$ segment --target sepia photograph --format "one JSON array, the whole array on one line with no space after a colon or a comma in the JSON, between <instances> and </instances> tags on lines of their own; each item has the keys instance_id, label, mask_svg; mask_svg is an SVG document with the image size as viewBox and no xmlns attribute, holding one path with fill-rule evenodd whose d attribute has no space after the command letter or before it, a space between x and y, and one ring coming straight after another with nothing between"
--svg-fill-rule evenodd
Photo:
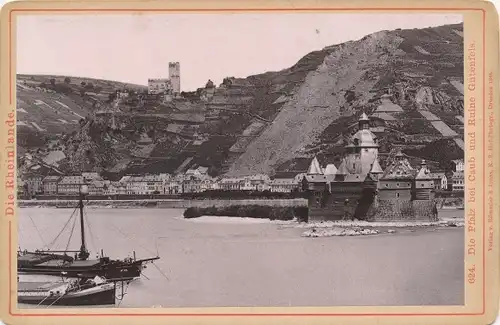
<instances>
[{"instance_id":1,"label":"sepia photograph","mask_svg":"<svg viewBox=\"0 0 500 325\"><path fill-rule=\"evenodd\" d=\"M464 62L464 31L462 14L373 14L351 13L309 14L150 14L21 15L16 20L17 197L18 201L17 293L19 308L94 307L146 308L193 307L387 306L464 305L464 185Z\"/></svg>"}]
</instances>

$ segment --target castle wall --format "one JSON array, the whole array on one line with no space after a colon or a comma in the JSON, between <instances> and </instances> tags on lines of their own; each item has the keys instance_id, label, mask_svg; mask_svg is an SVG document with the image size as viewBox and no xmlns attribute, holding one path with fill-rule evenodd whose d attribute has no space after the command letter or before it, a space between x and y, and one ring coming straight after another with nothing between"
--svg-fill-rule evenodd
<instances>
[{"instance_id":1,"label":"castle wall","mask_svg":"<svg viewBox=\"0 0 500 325\"><path fill-rule=\"evenodd\" d=\"M309 221L330 221L343 219L345 216L349 219L365 219L373 200L375 189L374 185L370 186L363 183L345 183L339 184L331 183L331 193L324 191L313 191L308 203L309 205Z\"/></svg>"},{"instance_id":2,"label":"castle wall","mask_svg":"<svg viewBox=\"0 0 500 325\"><path fill-rule=\"evenodd\" d=\"M436 200L383 200L379 198L375 198L374 202L370 208L367 217L372 221L437 221L437 211L435 208Z\"/></svg>"},{"instance_id":3,"label":"castle wall","mask_svg":"<svg viewBox=\"0 0 500 325\"><path fill-rule=\"evenodd\" d=\"M402 188L400 189L379 189L379 198L382 200L412 200L411 189L408 189Z\"/></svg>"},{"instance_id":4,"label":"castle wall","mask_svg":"<svg viewBox=\"0 0 500 325\"><path fill-rule=\"evenodd\" d=\"M433 189L425 188L416 188L414 191L414 199L417 200L430 200L434 198L435 196Z\"/></svg>"}]
</instances>

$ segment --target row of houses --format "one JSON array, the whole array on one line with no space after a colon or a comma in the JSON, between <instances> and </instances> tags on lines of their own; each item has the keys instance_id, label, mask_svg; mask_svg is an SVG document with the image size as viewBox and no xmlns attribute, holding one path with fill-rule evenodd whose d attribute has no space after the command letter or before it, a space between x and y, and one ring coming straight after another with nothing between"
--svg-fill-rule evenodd
<instances>
[{"instance_id":1,"label":"row of houses","mask_svg":"<svg viewBox=\"0 0 500 325\"><path fill-rule=\"evenodd\" d=\"M26 196L31 196L39 194L50 195L77 195L82 185L88 185L90 195L146 195L163 194L172 195L186 193L197 193L212 190L237 191L267 191L279 193L289 193L297 190L308 171L284 174L274 178L264 174L259 174L241 177L223 177L213 178L208 175L208 168L203 166L187 170L184 174L173 175L167 174L129 175L124 176L118 181L112 181L104 179L97 173L88 172L80 175L60 176L48 176L44 177L34 174L30 175L18 180L19 193ZM450 182L444 173L436 173L434 189L441 190L463 191L465 183L464 178L464 167L463 160L454 161L455 167Z\"/></svg>"},{"instance_id":2,"label":"row of houses","mask_svg":"<svg viewBox=\"0 0 500 325\"><path fill-rule=\"evenodd\" d=\"M237 191L266 191L288 193L298 189L300 182L302 178L300 174L290 178L280 178L272 179L267 175L261 174L242 177L224 178L213 178L208 175L208 167L198 167L177 175L164 174L130 175L123 176L119 181L106 180L97 173L84 173L80 175L58 176L49 176L43 177L36 175L29 175L23 179L18 180L19 193L25 196L31 196L39 194L48 195L77 195L84 184L88 187L90 195L143 195L166 194L172 195L186 193L197 193L212 190Z\"/></svg>"}]
</instances>

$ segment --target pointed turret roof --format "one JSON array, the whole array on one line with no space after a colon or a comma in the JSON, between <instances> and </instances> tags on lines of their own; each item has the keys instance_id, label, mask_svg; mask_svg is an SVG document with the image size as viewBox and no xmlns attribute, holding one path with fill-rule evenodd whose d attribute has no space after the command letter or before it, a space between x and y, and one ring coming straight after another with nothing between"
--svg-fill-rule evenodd
<instances>
[{"instance_id":1,"label":"pointed turret roof","mask_svg":"<svg viewBox=\"0 0 500 325\"><path fill-rule=\"evenodd\" d=\"M350 174L346 165L347 164L345 159L343 159L341 164L338 169L336 175L348 175Z\"/></svg>"},{"instance_id":2,"label":"pointed turret roof","mask_svg":"<svg viewBox=\"0 0 500 325\"><path fill-rule=\"evenodd\" d=\"M323 170L322 169L317 158L318 157L314 157L308 169L308 170L307 174L311 175L316 174L323 174Z\"/></svg>"},{"instance_id":3,"label":"pointed turret roof","mask_svg":"<svg viewBox=\"0 0 500 325\"><path fill-rule=\"evenodd\" d=\"M360 121L369 121L369 119L367 115L363 112L359 120Z\"/></svg>"},{"instance_id":4,"label":"pointed turret roof","mask_svg":"<svg viewBox=\"0 0 500 325\"><path fill-rule=\"evenodd\" d=\"M337 169L335 165L333 164L328 164L325 169L324 174L327 175L335 175L337 173Z\"/></svg>"},{"instance_id":5,"label":"pointed turret roof","mask_svg":"<svg viewBox=\"0 0 500 325\"><path fill-rule=\"evenodd\" d=\"M430 172L425 161L426 160L422 160L421 165L421 167L417 174L416 179L433 179L433 176Z\"/></svg>"},{"instance_id":6,"label":"pointed turret roof","mask_svg":"<svg viewBox=\"0 0 500 325\"><path fill-rule=\"evenodd\" d=\"M379 174L383 173L383 171L378 161L378 159L375 159L372 165L372 167L370 171L370 173L375 174Z\"/></svg>"}]
</instances>

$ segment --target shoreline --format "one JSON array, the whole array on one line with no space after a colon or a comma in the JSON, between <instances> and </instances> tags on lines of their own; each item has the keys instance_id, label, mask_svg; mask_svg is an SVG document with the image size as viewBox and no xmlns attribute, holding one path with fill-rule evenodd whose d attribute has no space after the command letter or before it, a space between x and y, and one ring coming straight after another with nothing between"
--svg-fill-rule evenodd
<instances>
[{"instance_id":1,"label":"shoreline","mask_svg":"<svg viewBox=\"0 0 500 325\"><path fill-rule=\"evenodd\" d=\"M215 207L225 207L233 205L257 205L275 207L307 207L307 199L295 198L297 199L196 199L192 200L186 199L144 199L122 200L89 200L84 204L90 208L149 208L172 209L202 208ZM75 199L69 200L18 200L18 208L75 208L79 201Z\"/></svg>"}]
</instances>

